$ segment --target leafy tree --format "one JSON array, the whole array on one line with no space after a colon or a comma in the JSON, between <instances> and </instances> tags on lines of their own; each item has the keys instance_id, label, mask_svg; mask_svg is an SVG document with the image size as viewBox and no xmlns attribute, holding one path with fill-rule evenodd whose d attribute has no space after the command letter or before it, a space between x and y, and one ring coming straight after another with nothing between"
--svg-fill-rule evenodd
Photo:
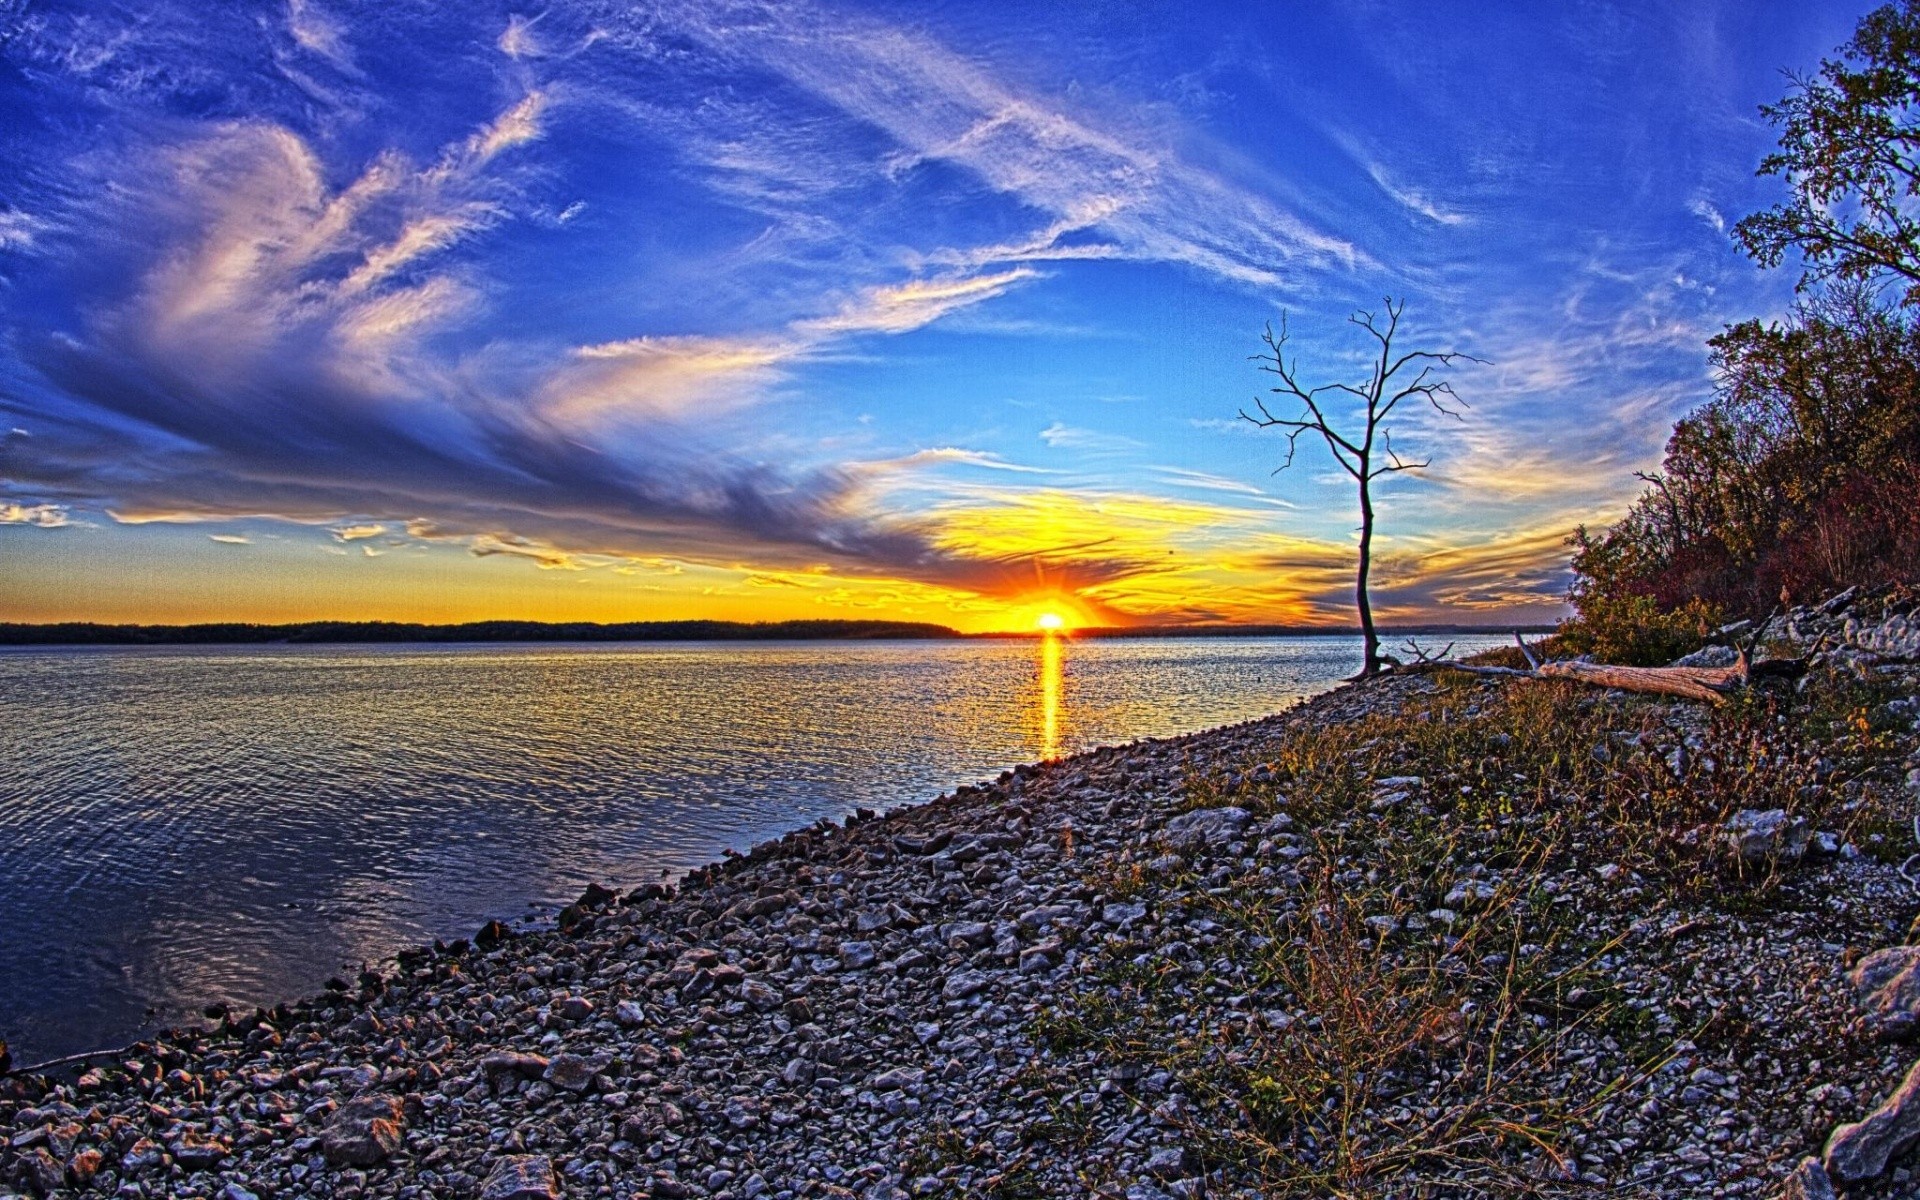
<instances>
[{"instance_id":1,"label":"leafy tree","mask_svg":"<svg viewBox=\"0 0 1920 1200\"><path fill-rule=\"evenodd\" d=\"M1405 302L1386 298L1383 318L1363 310L1349 315L1348 322L1366 331L1378 347L1367 378L1359 384L1331 383L1309 388L1300 383L1298 360L1285 357L1288 334L1284 312L1277 336L1269 323L1262 336L1268 353L1254 356L1263 371L1279 379L1271 391L1301 406L1293 416L1275 416L1264 401L1256 399L1257 417L1241 409L1240 416L1258 427L1285 429L1289 448L1279 471L1292 465L1300 435L1311 432L1323 441L1334 460L1357 484L1361 521L1355 597L1364 637L1364 659L1360 679L1377 674L1383 664L1368 591L1375 518L1371 485L1380 476L1426 467L1430 460L1406 461L1393 450L1387 420L1404 400L1423 401L1443 415L1458 416L1444 401L1459 401L1450 384L1433 373L1458 361L1482 362L1462 352L1417 350L1397 352L1393 348ZM1345 420L1331 410L1333 403L1352 410Z\"/></svg>"},{"instance_id":2,"label":"leafy tree","mask_svg":"<svg viewBox=\"0 0 1920 1200\"><path fill-rule=\"evenodd\" d=\"M1798 249L1806 265L1801 284L1831 281L1893 283L1903 287L1902 304L1920 303L1920 119L1920 0L1903 0L1877 9L1861 20L1852 39L1812 77L1794 76L1794 91L1778 103L1763 107L1762 113L1781 128L1780 149L1763 159L1758 173L1786 178L1792 193L1785 202L1739 221L1732 233L1761 265L1777 267L1788 249Z\"/></svg>"},{"instance_id":3,"label":"leafy tree","mask_svg":"<svg viewBox=\"0 0 1920 1200\"><path fill-rule=\"evenodd\" d=\"M1800 255L1802 301L1784 322L1739 322L1709 341L1719 385L1715 397L1675 425L1660 471L1641 476L1650 486L1621 521L1597 536L1581 528L1573 536L1577 626L1605 642L1608 631L1657 615L1677 637L1688 606L1757 616L1782 596L1807 597L1852 584L1910 580L1920 575L1920 308L1920 0L1899 0L1865 16L1848 42L1812 76L1794 76L1788 96L1761 111L1780 128L1779 148L1758 169L1788 182L1789 198L1736 224L1733 237L1763 266L1778 266L1792 250ZM1612 647L1650 655L1656 646L1629 648L1613 636Z\"/></svg>"}]
</instances>

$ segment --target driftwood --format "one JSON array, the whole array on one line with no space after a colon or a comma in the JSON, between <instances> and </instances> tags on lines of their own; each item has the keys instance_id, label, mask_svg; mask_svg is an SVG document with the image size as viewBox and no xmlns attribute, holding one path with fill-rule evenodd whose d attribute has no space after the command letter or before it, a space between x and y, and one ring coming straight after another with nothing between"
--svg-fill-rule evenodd
<instances>
[{"instance_id":1,"label":"driftwood","mask_svg":"<svg viewBox=\"0 0 1920 1200\"><path fill-rule=\"evenodd\" d=\"M1568 679L1604 687L1636 692L1671 695L1716 704L1724 703L1724 692L1746 685L1749 665L1743 652L1735 665L1720 668L1675 667L1646 668L1608 665L1578 661L1558 661L1541 664L1532 674L1544 678Z\"/></svg>"},{"instance_id":2,"label":"driftwood","mask_svg":"<svg viewBox=\"0 0 1920 1200\"><path fill-rule=\"evenodd\" d=\"M1650 668L1607 665L1580 660L1541 661L1516 632L1515 639L1529 667L1525 669L1465 663L1443 657L1434 657L1410 645L1416 657L1414 662L1396 663L1392 670L1399 674L1422 674L1446 670L1486 676L1569 680L1613 689L1674 696L1718 705L1725 702L1725 693L1745 686L1754 675L1791 675L1805 666L1796 660L1766 662L1755 668L1750 663L1747 649L1740 649L1736 663L1722 667L1671 666Z\"/></svg>"}]
</instances>

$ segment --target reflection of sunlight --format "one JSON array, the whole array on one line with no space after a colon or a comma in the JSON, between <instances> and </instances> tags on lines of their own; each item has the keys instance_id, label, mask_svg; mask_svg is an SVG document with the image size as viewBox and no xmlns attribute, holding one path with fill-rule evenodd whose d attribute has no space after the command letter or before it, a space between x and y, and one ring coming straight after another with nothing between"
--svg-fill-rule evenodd
<instances>
[{"instance_id":1,"label":"reflection of sunlight","mask_svg":"<svg viewBox=\"0 0 1920 1200\"><path fill-rule=\"evenodd\" d=\"M1040 656L1038 681L1040 705L1040 758L1048 760L1056 758L1060 755L1059 725L1062 684L1062 639L1049 631L1040 638Z\"/></svg>"}]
</instances>

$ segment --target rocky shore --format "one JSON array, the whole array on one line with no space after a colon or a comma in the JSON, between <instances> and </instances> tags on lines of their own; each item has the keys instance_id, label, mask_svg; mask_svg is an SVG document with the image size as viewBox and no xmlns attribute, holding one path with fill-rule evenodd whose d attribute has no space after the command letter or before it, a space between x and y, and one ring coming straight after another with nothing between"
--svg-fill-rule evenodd
<instances>
[{"instance_id":1,"label":"rocky shore","mask_svg":"<svg viewBox=\"0 0 1920 1200\"><path fill-rule=\"evenodd\" d=\"M0 1078L0 1194L247 1197L754 1197L1448 1195L1908 1195L1920 1184L1905 1149L1920 1137L1920 1083L1907 1078L1920 1025L1920 951L1904 949L1920 901L1901 868L1913 845L1920 636L1909 637L1909 597L1891 593L1788 614L1765 632L1773 653L1806 655L1810 671L1716 710L1564 684L1433 675L1353 684L1262 721L1030 766L920 806L800 830L661 887L589 891L552 932L514 934L493 924L470 940L413 952L311 1000L226 1019L57 1074Z\"/></svg>"}]
</instances>

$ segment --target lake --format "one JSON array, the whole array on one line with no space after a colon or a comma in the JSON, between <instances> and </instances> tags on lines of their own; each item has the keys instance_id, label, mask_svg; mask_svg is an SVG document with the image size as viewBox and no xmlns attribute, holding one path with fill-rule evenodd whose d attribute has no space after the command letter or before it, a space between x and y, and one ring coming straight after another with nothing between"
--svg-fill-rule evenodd
<instances>
[{"instance_id":1,"label":"lake","mask_svg":"<svg viewBox=\"0 0 1920 1200\"><path fill-rule=\"evenodd\" d=\"M553 911L593 880L627 888L824 818L931 798L1019 763L1104 744L1185 732L1266 714L1328 687L1359 665L1357 637L755 643L675 643L0 649L0 1030L21 1063L124 1043L220 1000L249 1008L316 992L328 976L437 937L467 936L488 919ZM1462 653L1500 640L1458 639Z\"/></svg>"}]
</instances>

